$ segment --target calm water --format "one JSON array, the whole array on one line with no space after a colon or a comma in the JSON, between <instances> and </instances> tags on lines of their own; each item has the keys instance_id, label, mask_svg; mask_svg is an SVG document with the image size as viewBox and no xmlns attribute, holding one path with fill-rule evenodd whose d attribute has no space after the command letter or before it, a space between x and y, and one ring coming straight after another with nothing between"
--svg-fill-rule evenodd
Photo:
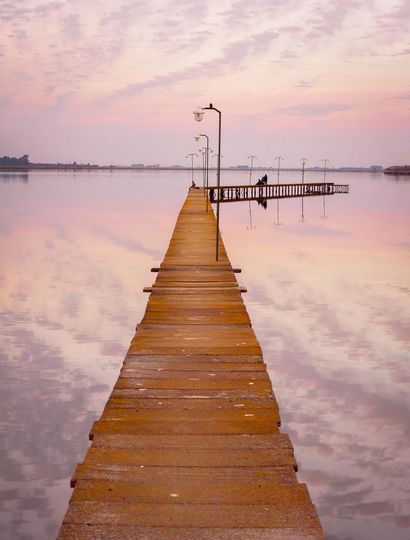
<instances>
[{"instance_id":1,"label":"calm water","mask_svg":"<svg viewBox=\"0 0 410 540\"><path fill-rule=\"evenodd\" d=\"M232 263L244 269L239 280L249 288L245 300L267 362L282 415L283 431L291 435L300 467L299 480L307 482L329 540L408 539L410 535L410 493L408 459L410 404L410 179L397 180L379 175L329 173L328 180L350 184L350 194L326 198L304 199L303 216L301 200L268 201L266 210L254 203L223 204L220 227ZM60 173L0 174L0 306L1 315L0 386L1 413L0 453L1 481L0 506L1 536L8 539L54 539L70 496L69 479L76 463L81 461L86 449L89 427L100 414L113 385L135 327L142 316L147 297L140 291L155 279L149 268L161 262L191 176L185 172L139 172L127 173ZM248 183L248 172L224 173L224 183ZM297 173L283 173L281 181L299 181ZM306 181L321 180L321 175L307 174Z\"/></svg>"}]
</instances>

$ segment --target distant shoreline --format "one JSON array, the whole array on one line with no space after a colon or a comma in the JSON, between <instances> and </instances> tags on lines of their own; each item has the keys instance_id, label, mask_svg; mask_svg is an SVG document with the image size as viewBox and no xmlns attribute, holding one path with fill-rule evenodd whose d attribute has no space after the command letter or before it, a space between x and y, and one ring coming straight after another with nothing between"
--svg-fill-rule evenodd
<instances>
[{"instance_id":1,"label":"distant shoreline","mask_svg":"<svg viewBox=\"0 0 410 540\"><path fill-rule=\"evenodd\" d=\"M6 166L0 165L0 172L27 172L39 170L40 171L131 171L135 172L158 171L191 171L192 167L176 166L135 167L129 166L108 166L86 165L81 165L33 164L25 166ZM349 172L381 174L385 170L374 170L367 168L341 167L343 168L327 168L326 172ZM231 167L221 167L221 171L251 172L249 168L245 168L233 166ZM267 171L276 172L277 168L267 167L253 168L254 173ZM315 167L313 168L305 168L305 172L313 172L320 173L326 170L323 168ZM302 168L287 168L281 167L280 172L300 172ZM193 171L202 171L203 167L194 167ZM216 171L217 167L210 167L208 171ZM410 174L408 173L394 173L390 172L390 174Z\"/></svg>"}]
</instances>

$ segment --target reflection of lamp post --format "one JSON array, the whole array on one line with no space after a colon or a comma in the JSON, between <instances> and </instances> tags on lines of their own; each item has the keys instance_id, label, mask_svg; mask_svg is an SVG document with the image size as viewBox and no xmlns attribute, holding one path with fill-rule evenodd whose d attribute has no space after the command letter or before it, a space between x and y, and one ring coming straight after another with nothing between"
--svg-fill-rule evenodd
<instances>
[{"instance_id":1,"label":"reflection of lamp post","mask_svg":"<svg viewBox=\"0 0 410 540\"><path fill-rule=\"evenodd\" d=\"M278 226L279 226L283 224L283 223L279 221L279 198L277 199L276 210L276 222L273 223Z\"/></svg>"},{"instance_id":2,"label":"reflection of lamp post","mask_svg":"<svg viewBox=\"0 0 410 540\"><path fill-rule=\"evenodd\" d=\"M195 153L191 153L186 156L186 158L192 157L191 158L191 179L193 183L193 157L198 155Z\"/></svg>"},{"instance_id":3,"label":"reflection of lamp post","mask_svg":"<svg viewBox=\"0 0 410 540\"><path fill-rule=\"evenodd\" d=\"M249 185L251 185L251 181L253 170L253 160L258 158L254 155L250 155L249 157L248 155L248 159L251 159L250 169L249 180Z\"/></svg>"},{"instance_id":4,"label":"reflection of lamp post","mask_svg":"<svg viewBox=\"0 0 410 540\"><path fill-rule=\"evenodd\" d=\"M200 137L205 137L207 142L206 149L205 159L206 179L206 188L208 188L209 178L209 149L210 151L209 144L209 137L205 134L202 133L196 136L195 135L195 139L198 143ZM206 200L206 211L208 211L208 197L207 192L205 192Z\"/></svg>"},{"instance_id":5,"label":"reflection of lamp post","mask_svg":"<svg viewBox=\"0 0 410 540\"><path fill-rule=\"evenodd\" d=\"M279 157L274 158L278 161L277 174L277 183L279 184L280 167L280 163L283 158L279 156Z\"/></svg>"},{"instance_id":6,"label":"reflection of lamp post","mask_svg":"<svg viewBox=\"0 0 410 540\"><path fill-rule=\"evenodd\" d=\"M216 261L218 261L219 249L219 212L220 204L219 200L220 196L219 190L220 186L220 169L221 147L221 111L217 109L210 103L208 107L198 108L194 112L194 116L195 120L199 122L203 120L204 110L213 110L217 112L219 117L218 130L218 158L217 181L218 194L217 203L217 215L216 238Z\"/></svg>"}]
</instances>

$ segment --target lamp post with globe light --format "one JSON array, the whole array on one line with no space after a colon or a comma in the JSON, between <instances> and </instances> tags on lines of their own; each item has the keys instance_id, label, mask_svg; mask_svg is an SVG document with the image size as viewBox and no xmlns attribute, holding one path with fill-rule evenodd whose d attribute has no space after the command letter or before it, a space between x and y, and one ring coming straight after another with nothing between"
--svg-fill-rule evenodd
<instances>
[{"instance_id":1,"label":"lamp post with globe light","mask_svg":"<svg viewBox=\"0 0 410 540\"><path fill-rule=\"evenodd\" d=\"M191 158L191 179L192 183L194 181L193 174L193 157L198 155L195 153L191 153L186 156L186 158L192 157Z\"/></svg>"},{"instance_id":2,"label":"lamp post with globe light","mask_svg":"<svg viewBox=\"0 0 410 540\"><path fill-rule=\"evenodd\" d=\"M326 215L326 206L325 187L326 179L327 165L329 162L329 160L327 159L323 159L322 162L324 163L323 176L323 215L321 215L322 220L323 219L325 219L329 216Z\"/></svg>"},{"instance_id":3,"label":"lamp post with globe light","mask_svg":"<svg viewBox=\"0 0 410 540\"><path fill-rule=\"evenodd\" d=\"M214 107L211 102L208 107L199 107L193 112L195 120L199 122L202 121L204 114L204 110L213 110L217 112L219 117L218 128L218 149L217 180L218 195L217 202L217 215L216 238L216 262L219 258L219 224L220 204L219 199L220 177L220 172L221 144L221 111Z\"/></svg>"},{"instance_id":4,"label":"lamp post with globe light","mask_svg":"<svg viewBox=\"0 0 410 540\"><path fill-rule=\"evenodd\" d=\"M207 144L205 150L206 150L205 157L205 162L206 178L205 180L206 188L208 188L209 178L209 149L210 151L209 144L209 138L206 134L200 133L199 135L195 136L195 140L198 142L200 139L200 137L205 137L207 142ZM208 200L207 193L205 193L206 197L206 211L208 211Z\"/></svg>"}]
</instances>

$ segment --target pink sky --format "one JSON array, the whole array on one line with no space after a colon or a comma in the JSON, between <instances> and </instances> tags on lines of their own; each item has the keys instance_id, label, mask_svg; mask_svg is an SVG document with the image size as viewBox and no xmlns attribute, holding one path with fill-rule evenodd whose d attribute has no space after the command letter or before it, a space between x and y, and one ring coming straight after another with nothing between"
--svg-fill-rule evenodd
<instances>
[{"instance_id":1,"label":"pink sky","mask_svg":"<svg viewBox=\"0 0 410 540\"><path fill-rule=\"evenodd\" d=\"M272 166L277 155L284 156L283 166L299 166L301 157L309 158L308 165L318 165L327 157L333 166L410 163L410 0L207 0L140 0L96 0L78 1L4 0L0 2L0 116L1 120L0 155L18 156L28 152L32 161L89 162L104 164L159 163L163 165L187 163L185 155L198 149L193 137L199 130L208 134L216 150L217 115L209 111L200 125L194 121L192 111L211 102L223 111L223 165L246 164L250 154L258 155L257 165Z\"/></svg>"}]
</instances>

